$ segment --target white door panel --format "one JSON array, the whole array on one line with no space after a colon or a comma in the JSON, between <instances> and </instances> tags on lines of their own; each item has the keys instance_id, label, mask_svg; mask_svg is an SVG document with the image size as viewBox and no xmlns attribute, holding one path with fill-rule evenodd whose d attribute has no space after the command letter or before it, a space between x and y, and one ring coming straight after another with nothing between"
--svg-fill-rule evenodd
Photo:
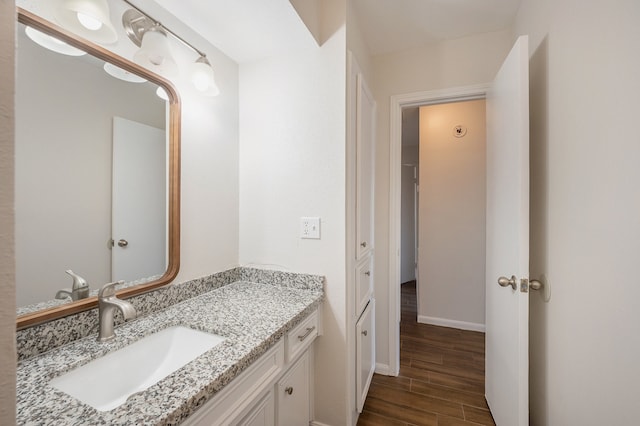
<instances>
[{"instance_id":1,"label":"white door panel","mask_svg":"<svg viewBox=\"0 0 640 426\"><path fill-rule=\"evenodd\" d=\"M167 209L166 136L163 130L114 116L113 129L113 152L112 237L114 244L112 251L112 280L134 280L164 273L166 269Z\"/></svg>"},{"instance_id":2,"label":"white door panel","mask_svg":"<svg viewBox=\"0 0 640 426\"><path fill-rule=\"evenodd\" d=\"M520 291L520 279L528 279L529 257L529 177L528 36L521 36L503 64L487 94L487 196L486 265L486 399L498 426L528 425L528 293ZM497 285L500 276L510 277L515 276L517 289Z\"/></svg>"}]
</instances>

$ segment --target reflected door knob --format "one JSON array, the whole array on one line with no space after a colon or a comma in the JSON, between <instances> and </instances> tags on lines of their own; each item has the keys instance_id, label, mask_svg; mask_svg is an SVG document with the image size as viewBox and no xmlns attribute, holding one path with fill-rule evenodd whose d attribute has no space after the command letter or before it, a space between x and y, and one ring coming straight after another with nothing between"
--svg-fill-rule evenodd
<instances>
[{"instance_id":1,"label":"reflected door knob","mask_svg":"<svg viewBox=\"0 0 640 426\"><path fill-rule=\"evenodd\" d=\"M118 242L118 246L123 248L128 246L128 241L124 239L120 239Z\"/></svg>"}]
</instances>

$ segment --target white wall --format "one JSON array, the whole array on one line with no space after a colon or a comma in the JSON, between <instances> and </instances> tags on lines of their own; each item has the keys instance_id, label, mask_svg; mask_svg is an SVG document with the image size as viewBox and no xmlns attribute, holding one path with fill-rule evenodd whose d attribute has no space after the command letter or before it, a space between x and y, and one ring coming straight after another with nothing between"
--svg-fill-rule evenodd
<instances>
[{"instance_id":1,"label":"white wall","mask_svg":"<svg viewBox=\"0 0 640 426\"><path fill-rule=\"evenodd\" d=\"M388 261L389 225L389 99L392 95L485 83L492 81L502 62L511 48L512 38L509 30L461 38L398 53L375 56L372 60L373 76L372 88L378 104L378 118L376 162L376 205L375 234L376 248L375 261L376 267L375 288L376 294L387 294L389 279ZM388 307L386 298L378 298L376 309L377 350L376 355L378 363L388 363Z\"/></svg>"},{"instance_id":2,"label":"white wall","mask_svg":"<svg viewBox=\"0 0 640 426\"><path fill-rule=\"evenodd\" d=\"M71 279L64 271L70 268L88 280L90 287L94 289L111 280L111 253L106 242L111 238L112 126L114 115L165 129L165 102L156 96L153 85L128 83L108 76L97 63L48 51L25 37L22 25L19 30L18 69L16 87L16 279L17 305L21 306L52 299L58 289L70 287Z\"/></svg>"},{"instance_id":3,"label":"white wall","mask_svg":"<svg viewBox=\"0 0 640 426\"><path fill-rule=\"evenodd\" d=\"M180 270L174 282L178 283L211 274L238 265L239 245L239 162L239 65L196 33L187 25L177 20L163 8L155 4L136 0L145 11L206 53L215 73L216 81L220 89L220 95L213 98L204 97L192 89L185 72L175 82L182 101L181 164L181 201ZM178 52L174 46L174 56L186 59L194 54L184 50Z\"/></svg>"},{"instance_id":4,"label":"white wall","mask_svg":"<svg viewBox=\"0 0 640 426\"><path fill-rule=\"evenodd\" d=\"M355 58L365 79L365 81L370 82L372 78L372 60L369 48L363 35L361 29L358 16L354 9L353 1L348 0L347 3L347 23L346 38L347 48L351 51Z\"/></svg>"},{"instance_id":5,"label":"white wall","mask_svg":"<svg viewBox=\"0 0 640 426\"><path fill-rule=\"evenodd\" d=\"M297 36L310 38L308 48L257 62L241 65L240 73L240 262L244 264L271 265L297 272L320 274L326 277L323 319L324 334L316 343L315 371L315 404L316 420L331 425L345 425L347 414L347 366L345 288L345 94L346 46L344 1L323 2L324 19L342 23L320 48L306 29ZM317 216L321 218L321 240L299 239L299 225L301 216Z\"/></svg>"},{"instance_id":6,"label":"white wall","mask_svg":"<svg viewBox=\"0 0 640 426\"><path fill-rule=\"evenodd\" d=\"M15 371L16 362L15 341L15 299L14 238L14 190L13 186L14 176L14 98L15 58L14 41L15 36L14 17L15 5L13 1L0 1L0 73L1 77L0 82L0 287L4 296L0 299L0 365L0 424L7 425L15 424L15 409L16 380Z\"/></svg>"},{"instance_id":7,"label":"white wall","mask_svg":"<svg viewBox=\"0 0 640 426\"><path fill-rule=\"evenodd\" d=\"M419 281L418 322L428 323L484 331L485 315L485 192L486 169L485 163L486 133L485 100L470 101L424 106L420 108L420 144L419 257ZM456 125L466 126L466 135L459 138L455 136L453 131Z\"/></svg>"},{"instance_id":8,"label":"white wall","mask_svg":"<svg viewBox=\"0 0 640 426\"><path fill-rule=\"evenodd\" d=\"M547 304L532 293L530 319L530 408L532 425L560 425L567 424L598 425L607 424L626 425L637 424L636 406L640 379L640 336L638 332L640 289L636 281L640 238L640 167L640 140L633 127L640 115L640 57L637 53L640 42L640 4L636 0L594 1L587 3L571 0L523 0L515 28L517 34L530 34L531 192L531 273L534 278L545 273L551 286L551 299Z\"/></svg>"}]
</instances>

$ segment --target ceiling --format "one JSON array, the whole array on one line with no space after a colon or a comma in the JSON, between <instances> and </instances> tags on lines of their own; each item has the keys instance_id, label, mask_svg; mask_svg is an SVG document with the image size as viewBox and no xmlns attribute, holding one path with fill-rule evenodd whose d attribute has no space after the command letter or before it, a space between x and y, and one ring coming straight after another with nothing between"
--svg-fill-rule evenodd
<instances>
[{"instance_id":1,"label":"ceiling","mask_svg":"<svg viewBox=\"0 0 640 426\"><path fill-rule=\"evenodd\" d=\"M359 23L366 42L372 55L382 54L414 48L439 41L506 29L512 24L520 4L521 0L352 0Z\"/></svg>"},{"instance_id":2,"label":"ceiling","mask_svg":"<svg viewBox=\"0 0 640 426\"><path fill-rule=\"evenodd\" d=\"M476 34L506 29L512 24L521 0L347 0L352 2L355 14L371 54L375 55L405 50L440 41ZM289 0L180 0L154 0L155 3L213 44L238 63L245 63L273 55L279 52L299 48L314 40L296 13ZM133 0L141 6L150 6L146 1Z\"/></svg>"},{"instance_id":3,"label":"ceiling","mask_svg":"<svg viewBox=\"0 0 640 426\"><path fill-rule=\"evenodd\" d=\"M183 0L154 0L164 9L198 33L236 62L244 63L275 55L278 52L300 48L316 42L303 24L289 0Z\"/></svg>"}]
</instances>

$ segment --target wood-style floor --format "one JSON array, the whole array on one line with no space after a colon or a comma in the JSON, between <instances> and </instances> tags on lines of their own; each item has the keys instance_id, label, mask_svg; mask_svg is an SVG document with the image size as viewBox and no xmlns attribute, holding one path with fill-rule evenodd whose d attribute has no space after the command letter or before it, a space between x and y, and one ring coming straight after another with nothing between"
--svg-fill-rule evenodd
<instances>
[{"instance_id":1,"label":"wood-style floor","mask_svg":"<svg viewBox=\"0 0 640 426\"><path fill-rule=\"evenodd\" d=\"M401 361L399 377L374 375L363 412L359 417L358 426L396 425L401 426L415 425L452 426L495 425L484 398L484 333L460 330L417 323L417 315L415 282L402 284L401 343L400 353Z\"/></svg>"}]
</instances>

